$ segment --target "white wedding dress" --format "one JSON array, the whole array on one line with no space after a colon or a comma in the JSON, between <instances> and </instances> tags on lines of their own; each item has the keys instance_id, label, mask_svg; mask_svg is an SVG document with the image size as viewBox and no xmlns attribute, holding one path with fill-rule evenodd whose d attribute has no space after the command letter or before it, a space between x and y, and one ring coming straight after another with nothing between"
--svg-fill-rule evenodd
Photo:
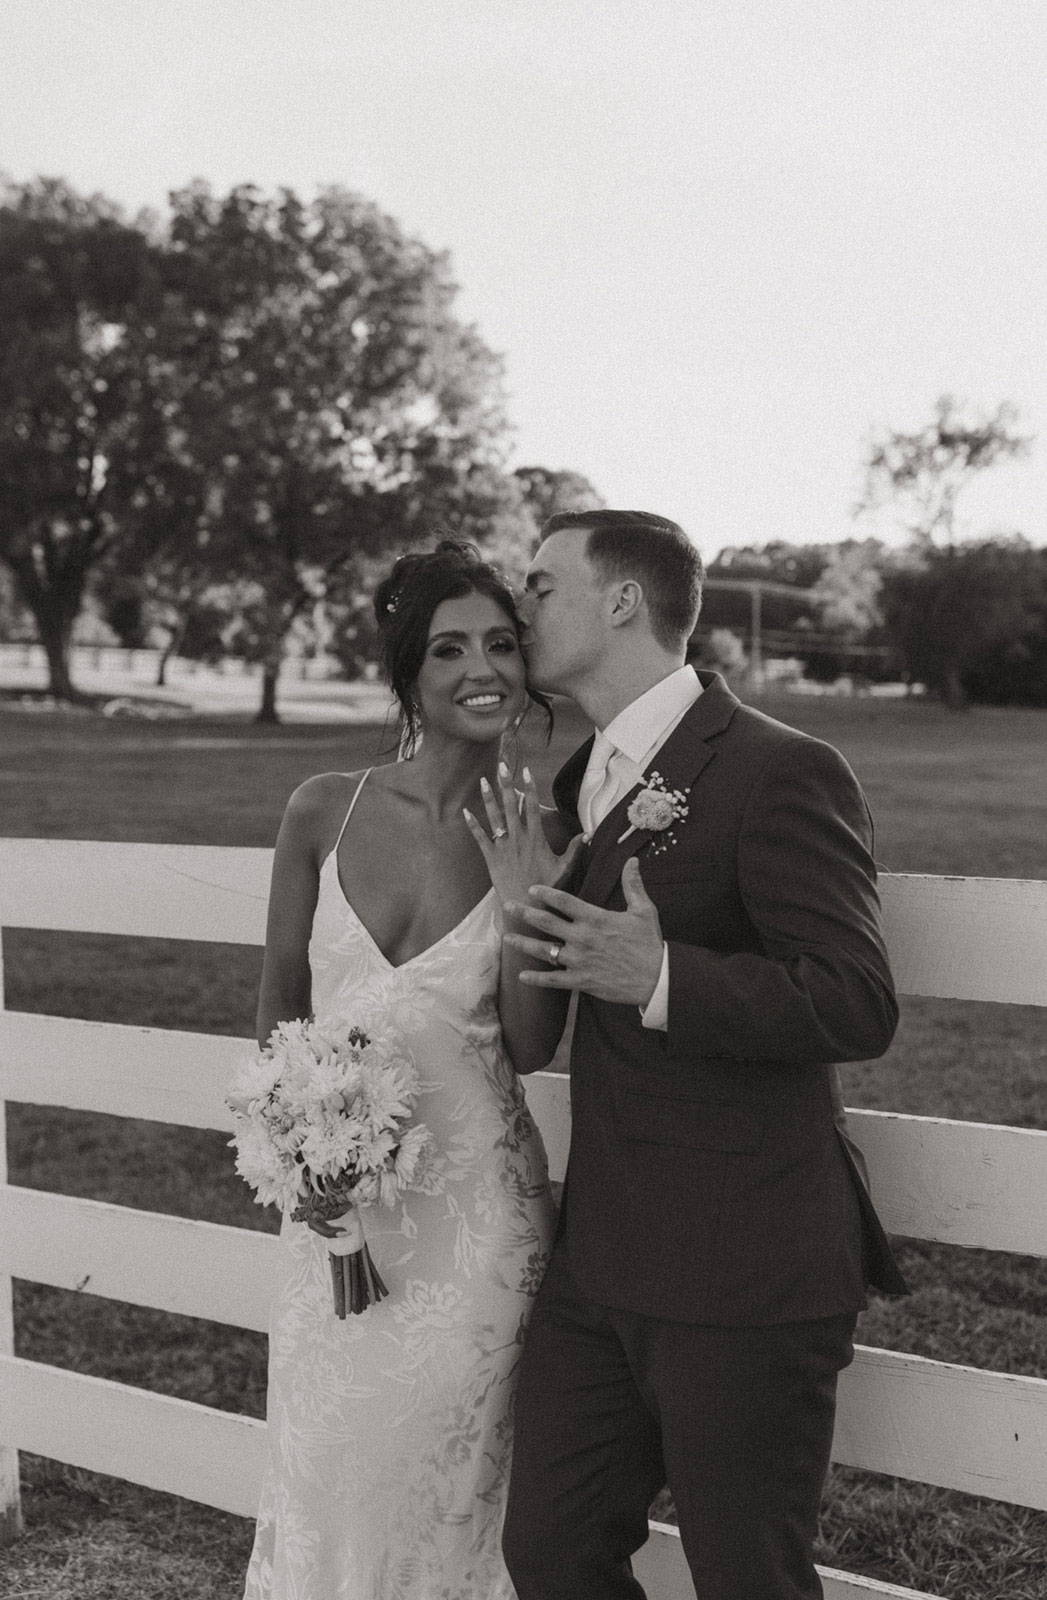
<instances>
[{"instance_id":1,"label":"white wedding dress","mask_svg":"<svg viewBox=\"0 0 1047 1600\"><path fill-rule=\"evenodd\" d=\"M500 954L499 908L492 890L439 942L400 966L391 966L345 898L337 872L337 843L321 870L309 951L314 1014L351 1021L378 1033L391 1027L413 1056L423 1086L415 1114L433 1133L439 1160L427 1193L409 1193L395 1209L372 1207L362 1212L367 1242L390 1296L357 1316L334 1317L326 1243L303 1224L283 1221L284 1269L271 1317L268 1404L269 1457L244 1600L513 1600L513 1590L499 1550L510 1457L512 1393L526 1321L547 1260L554 1225L544 1149L502 1042L496 1005Z\"/></svg>"}]
</instances>

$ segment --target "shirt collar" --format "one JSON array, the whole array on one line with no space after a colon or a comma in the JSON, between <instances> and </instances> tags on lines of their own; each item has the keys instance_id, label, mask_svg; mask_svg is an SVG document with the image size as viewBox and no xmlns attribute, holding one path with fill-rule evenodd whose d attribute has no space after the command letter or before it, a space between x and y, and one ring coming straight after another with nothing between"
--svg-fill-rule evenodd
<instances>
[{"instance_id":1,"label":"shirt collar","mask_svg":"<svg viewBox=\"0 0 1047 1600\"><path fill-rule=\"evenodd\" d=\"M687 664L669 674L624 708L603 731L606 738L627 757L642 768L653 750L702 693L702 686L693 668Z\"/></svg>"}]
</instances>

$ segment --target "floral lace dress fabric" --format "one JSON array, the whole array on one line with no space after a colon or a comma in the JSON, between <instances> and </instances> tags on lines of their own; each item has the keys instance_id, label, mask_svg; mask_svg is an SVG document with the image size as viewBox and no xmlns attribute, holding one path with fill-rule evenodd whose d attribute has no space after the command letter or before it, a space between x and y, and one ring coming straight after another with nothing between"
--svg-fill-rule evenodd
<instances>
[{"instance_id":1,"label":"floral lace dress fabric","mask_svg":"<svg viewBox=\"0 0 1047 1600\"><path fill-rule=\"evenodd\" d=\"M244 1600L512 1600L514 1593L499 1550L510 1457L512 1391L525 1325L549 1252L553 1220L544 1149L501 1041L496 1005L500 941L497 900L491 892L441 941L398 968L390 965L342 894L333 851L323 865L309 951L315 1014L356 1021L377 1035L391 1028L412 1053L423 1085L416 1114L433 1132L439 1160L427 1193L408 1193L395 1209L371 1208L362 1213L368 1244L390 1296L357 1316L335 1318L325 1242L302 1224L283 1221L284 1268L271 1319L268 1406L269 1458Z\"/></svg>"}]
</instances>

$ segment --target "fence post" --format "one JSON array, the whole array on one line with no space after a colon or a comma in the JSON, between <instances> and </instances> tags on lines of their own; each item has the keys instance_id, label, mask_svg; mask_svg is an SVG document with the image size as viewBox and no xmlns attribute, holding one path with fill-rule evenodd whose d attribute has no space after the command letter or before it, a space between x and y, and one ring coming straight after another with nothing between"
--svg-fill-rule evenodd
<instances>
[{"instance_id":1,"label":"fence post","mask_svg":"<svg viewBox=\"0 0 1047 1600\"><path fill-rule=\"evenodd\" d=\"M0 1546L12 1542L22 1532L18 1450L0 1437ZM0 1268L0 1356L14 1355L13 1289L11 1276ZM7 1184L7 1147L5 1102L0 1096L0 1186ZM5 1009L3 955L3 920L0 914L0 1013Z\"/></svg>"}]
</instances>

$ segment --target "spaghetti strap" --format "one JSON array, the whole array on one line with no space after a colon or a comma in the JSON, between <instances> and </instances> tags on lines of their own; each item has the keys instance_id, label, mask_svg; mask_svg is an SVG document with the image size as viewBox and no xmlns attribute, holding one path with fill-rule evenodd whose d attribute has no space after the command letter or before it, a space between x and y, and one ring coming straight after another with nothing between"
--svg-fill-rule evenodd
<instances>
[{"instance_id":1,"label":"spaghetti strap","mask_svg":"<svg viewBox=\"0 0 1047 1600\"><path fill-rule=\"evenodd\" d=\"M354 792L334 845L331 854L336 855L343 835L355 807L361 791L373 768L368 768L361 778Z\"/></svg>"}]
</instances>

